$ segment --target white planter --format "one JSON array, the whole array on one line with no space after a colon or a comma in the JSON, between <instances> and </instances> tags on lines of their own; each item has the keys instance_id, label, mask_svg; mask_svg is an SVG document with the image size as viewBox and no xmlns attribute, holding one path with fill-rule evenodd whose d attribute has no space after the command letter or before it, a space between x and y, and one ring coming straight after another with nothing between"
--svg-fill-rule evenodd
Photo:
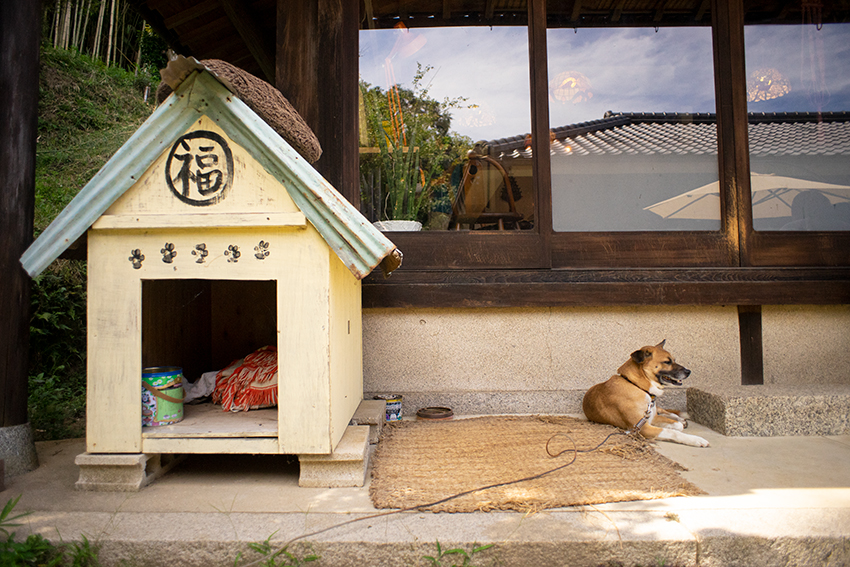
<instances>
[{"instance_id":1,"label":"white planter","mask_svg":"<svg viewBox=\"0 0 850 567\"><path fill-rule=\"evenodd\" d=\"M421 222L409 220L390 220L386 221L379 221L372 223L379 231L386 232L420 231L422 226Z\"/></svg>"}]
</instances>

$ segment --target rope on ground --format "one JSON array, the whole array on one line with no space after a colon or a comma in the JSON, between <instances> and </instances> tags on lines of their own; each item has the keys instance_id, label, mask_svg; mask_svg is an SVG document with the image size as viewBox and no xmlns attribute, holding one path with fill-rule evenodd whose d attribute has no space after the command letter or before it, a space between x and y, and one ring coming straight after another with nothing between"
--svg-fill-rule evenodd
<instances>
[{"instance_id":1,"label":"rope on ground","mask_svg":"<svg viewBox=\"0 0 850 567\"><path fill-rule=\"evenodd\" d=\"M598 450L614 436L621 435L628 436L634 433L631 429L627 432L619 431L612 432L596 446L591 449L578 450L574 440L567 433L556 433L547 440L545 450L550 457L556 458L570 451L574 454L569 462L535 475L513 480L479 487L458 493L430 503L370 515L349 520L318 530L300 535L289 540L275 551L275 555L280 553L294 543L300 540L313 537L354 523L410 512L420 511L477 492L535 480L554 473L570 466L575 462L580 453L590 453ZM557 437L565 437L572 443L572 447L554 454L550 450L550 443ZM243 565L240 567L255 567L267 560L263 558Z\"/></svg>"}]
</instances>

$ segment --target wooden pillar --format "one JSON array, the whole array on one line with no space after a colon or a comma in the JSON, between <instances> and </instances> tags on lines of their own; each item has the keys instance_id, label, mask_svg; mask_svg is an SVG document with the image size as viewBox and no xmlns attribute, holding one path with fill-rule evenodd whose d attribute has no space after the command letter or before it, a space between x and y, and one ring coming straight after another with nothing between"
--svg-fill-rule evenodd
<instances>
[{"instance_id":1,"label":"wooden pillar","mask_svg":"<svg viewBox=\"0 0 850 567\"><path fill-rule=\"evenodd\" d=\"M761 306L738 306L741 359L741 385L758 385L764 383L763 344L762 333L762 313Z\"/></svg>"},{"instance_id":2,"label":"wooden pillar","mask_svg":"<svg viewBox=\"0 0 850 567\"><path fill-rule=\"evenodd\" d=\"M359 2L355 0L320 0L301 2L277 0L276 86L289 100L313 130L322 146L323 155L314 166L332 185L359 208L358 97L358 34Z\"/></svg>"},{"instance_id":3,"label":"wooden pillar","mask_svg":"<svg viewBox=\"0 0 850 567\"><path fill-rule=\"evenodd\" d=\"M32 241L35 175L35 155L37 131L40 19L41 3L33 1L0 2L0 91L3 95L0 111L0 274L0 399L0 426L9 427L27 423L27 391L30 279L20 265L19 258Z\"/></svg>"},{"instance_id":4,"label":"wooden pillar","mask_svg":"<svg viewBox=\"0 0 850 567\"><path fill-rule=\"evenodd\" d=\"M719 173L719 182L723 190L721 194L721 225L724 236L727 260L730 265L750 266L748 244L752 236L752 215L750 185L746 75L744 52L744 13L742 0L712 0L712 18L715 88L716 94Z\"/></svg>"}]
</instances>

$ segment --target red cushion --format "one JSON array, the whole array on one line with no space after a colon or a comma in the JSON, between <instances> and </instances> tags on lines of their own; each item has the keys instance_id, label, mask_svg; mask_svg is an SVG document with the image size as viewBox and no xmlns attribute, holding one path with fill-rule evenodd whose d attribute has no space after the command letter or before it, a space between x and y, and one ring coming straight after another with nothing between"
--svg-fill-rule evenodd
<instances>
[{"instance_id":1,"label":"red cushion","mask_svg":"<svg viewBox=\"0 0 850 567\"><path fill-rule=\"evenodd\" d=\"M276 347L267 346L259 349L243 359L235 361L231 365L219 372L216 378L216 385L212 395L213 403L221 404L224 411L231 411L235 412L277 406L277 396L278 359Z\"/></svg>"}]
</instances>

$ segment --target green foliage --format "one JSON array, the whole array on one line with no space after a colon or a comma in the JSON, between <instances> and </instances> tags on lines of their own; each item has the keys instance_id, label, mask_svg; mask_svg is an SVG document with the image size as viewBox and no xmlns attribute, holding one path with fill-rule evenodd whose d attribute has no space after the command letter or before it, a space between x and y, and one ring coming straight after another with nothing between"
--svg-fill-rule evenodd
<instances>
[{"instance_id":1,"label":"green foliage","mask_svg":"<svg viewBox=\"0 0 850 567\"><path fill-rule=\"evenodd\" d=\"M0 567L37 566L54 566L61 565L62 558L59 550L39 534L32 534L23 542L15 542L13 533L0 547Z\"/></svg>"},{"instance_id":2,"label":"green foliage","mask_svg":"<svg viewBox=\"0 0 850 567\"><path fill-rule=\"evenodd\" d=\"M462 98L448 99L441 102L430 97L428 87L424 84L426 77L433 69L429 66L418 65L411 90L394 85L388 92L361 81L362 108L361 143L378 149L378 153L364 154L360 161L362 199L377 220L427 220L428 214L433 208L432 198L436 187L448 188L452 171L472 145L471 140L450 131L451 121L451 109L459 107L466 101Z\"/></svg>"},{"instance_id":3,"label":"green foliage","mask_svg":"<svg viewBox=\"0 0 850 567\"><path fill-rule=\"evenodd\" d=\"M84 434L84 425L86 390L86 313L85 268L83 263L59 260L49 269L35 279L31 289L30 356L28 408L31 423L37 440L46 440L79 437Z\"/></svg>"},{"instance_id":4,"label":"green foliage","mask_svg":"<svg viewBox=\"0 0 850 567\"><path fill-rule=\"evenodd\" d=\"M436 557L432 556L424 556L423 559L427 560L429 564L435 567L447 567L449 562L451 562L451 567L475 567L472 561L472 556L493 547L493 544L475 547L468 553L464 550L460 548L455 548L447 550L442 549L439 541L436 542L437 552ZM462 560L462 563L455 563L456 560Z\"/></svg>"},{"instance_id":5,"label":"green foliage","mask_svg":"<svg viewBox=\"0 0 850 567\"><path fill-rule=\"evenodd\" d=\"M143 118L150 114L151 106L143 101L143 92L138 90L137 77L132 73L119 68L109 67L84 55L42 45L39 84L39 135L45 137L59 137L72 142L78 132L96 129L104 129L125 122L128 117ZM154 76L148 76L149 80L154 80Z\"/></svg>"},{"instance_id":6,"label":"green foliage","mask_svg":"<svg viewBox=\"0 0 850 567\"><path fill-rule=\"evenodd\" d=\"M38 137L36 152L36 181L35 232L40 233L153 111L153 97L144 102L143 86L158 83L153 77L143 74L137 77L131 73L115 67L106 67L100 62L74 52L42 46L40 67Z\"/></svg>"},{"instance_id":7,"label":"green foliage","mask_svg":"<svg viewBox=\"0 0 850 567\"><path fill-rule=\"evenodd\" d=\"M287 547L276 549L271 545L271 538L278 532L274 532L264 541L260 543L249 543L250 548L264 557L259 564L265 567L298 567L305 563L319 561L319 556L314 554L310 554L300 558L287 550ZM242 557L240 552L237 556L233 566L236 567Z\"/></svg>"},{"instance_id":8,"label":"green foliage","mask_svg":"<svg viewBox=\"0 0 850 567\"><path fill-rule=\"evenodd\" d=\"M7 528L20 526L13 521L29 514L25 513L11 515L21 496L8 500L0 515L0 529L7 537L6 541L0 542L0 567L98 567L99 563L97 547L92 545L83 535L82 541L69 544L62 543L57 545L52 543L39 534L30 534L23 543L15 541L16 533L9 533Z\"/></svg>"},{"instance_id":9,"label":"green foliage","mask_svg":"<svg viewBox=\"0 0 850 567\"><path fill-rule=\"evenodd\" d=\"M13 516L11 515L15 507L19 501L22 495L20 495L16 498L8 500L2 511L0 511L0 530L8 537L12 535L7 528L18 527L22 524L14 523L17 520L28 515L28 512L17 514Z\"/></svg>"},{"instance_id":10,"label":"green foliage","mask_svg":"<svg viewBox=\"0 0 850 567\"><path fill-rule=\"evenodd\" d=\"M168 44L159 36L153 32L149 24L146 24L143 32L141 36L140 47L141 51L140 64L140 71L144 70L146 75L151 76L158 76L158 71L165 68L168 62L167 54Z\"/></svg>"}]
</instances>

